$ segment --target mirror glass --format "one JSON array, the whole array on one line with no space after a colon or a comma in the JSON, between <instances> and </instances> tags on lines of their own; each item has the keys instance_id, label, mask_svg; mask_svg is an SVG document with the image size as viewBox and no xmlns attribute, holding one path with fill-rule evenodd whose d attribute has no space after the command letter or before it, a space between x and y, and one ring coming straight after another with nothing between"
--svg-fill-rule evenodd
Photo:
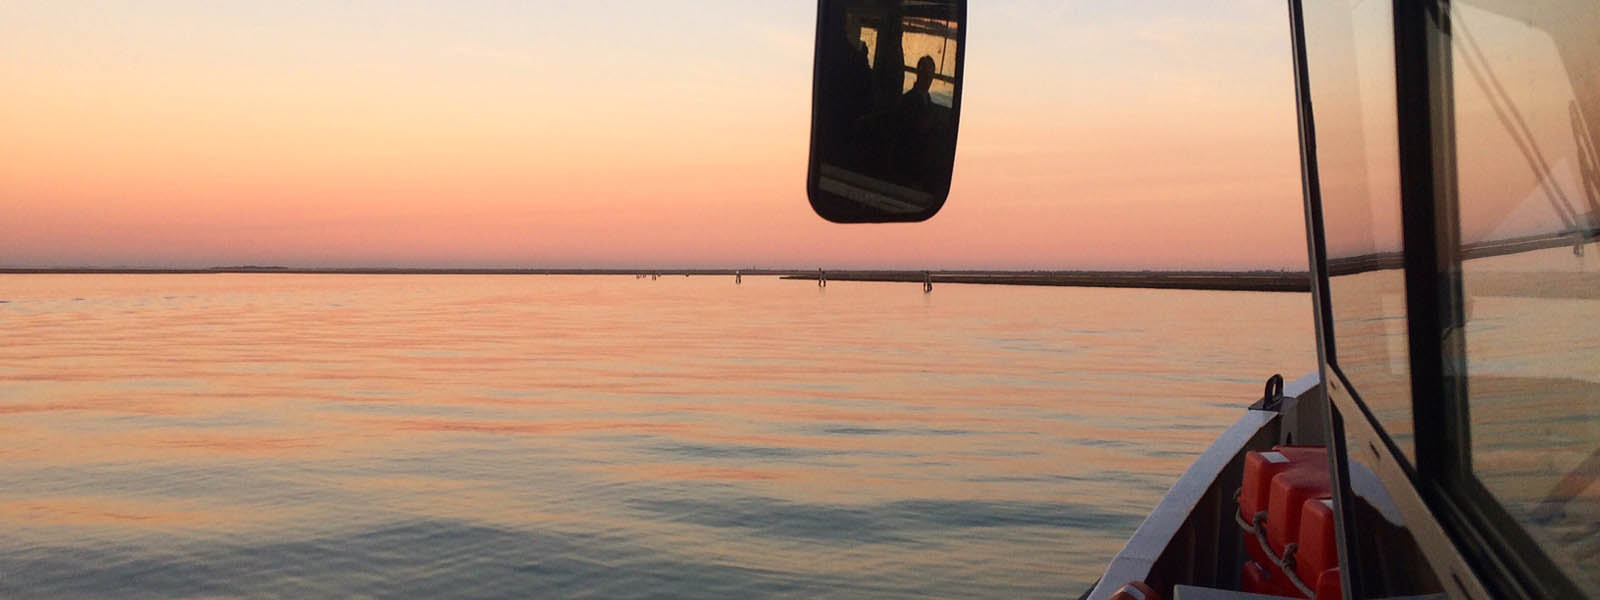
<instances>
[{"instance_id":1,"label":"mirror glass","mask_svg":"<svg viewBox=\"0 0 1600 600\"><path fill-rule=\"evenodd\" d=\"M948 195L953 167L961 92L965 2L960 0L820 0L813 90L812 133L808 193L813 207L821 217L837 222L889 222L922 221L936 214Z\"/></svg>"}]
</instances>

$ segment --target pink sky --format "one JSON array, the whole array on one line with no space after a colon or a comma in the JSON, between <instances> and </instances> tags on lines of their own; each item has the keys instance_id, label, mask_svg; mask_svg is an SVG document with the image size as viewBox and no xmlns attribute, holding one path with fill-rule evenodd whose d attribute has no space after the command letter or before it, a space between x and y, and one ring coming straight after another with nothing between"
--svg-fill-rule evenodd
<instances>
[{"instance_id":1,"label":"pink sky","mask_svg":"<svg viewBox=\"0 0 1600 600\"><path fill-rule=\"evenodd\" d=\"M669 10L661 3L416 3L401 10L388 3L12 2L0 6L0 132L0 266L206 266L228 264L584 267L635 266L990 268L1305 268L1286 21L1281 1L1262 0L1196 8L1185 3L980 2L971 8L967 87L954 187L944 211L924 224L835 226L813 215L804 197L814 3L726 1Z\"/></svg>"}]
</instances>

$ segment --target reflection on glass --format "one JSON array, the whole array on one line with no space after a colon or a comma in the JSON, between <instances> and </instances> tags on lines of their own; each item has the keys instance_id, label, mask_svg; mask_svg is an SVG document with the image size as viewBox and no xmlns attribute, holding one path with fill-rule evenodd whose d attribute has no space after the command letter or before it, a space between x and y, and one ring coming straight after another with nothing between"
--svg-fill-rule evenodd
<instances>
[{"instance_id":1,"label":"reflection on glass","mask_svg":"<svg viewBox=\"0 0 1600 600\"><path fill-rule=\"evenodd\" d=\"M1453 10L1453 61L1460 214L1465 356L1474 473L1568 575L1590 591L1600 588L1600 344L1600 256L1595 255L1596 214L1600 212L1600 187L1595 150L1600 112L1600 14L1590 2L1559 2L1525 6L1492 6L1494 12L1457 4Z\"/></svg>"},{"instance_id":2,"label":"reflection on glass","mask_svg":"<svg viewBox=\"0 0 1600 600\"><path fill-rule=\"evenodd\" d=\"M1413 456L1411 411L1398 174L1392 11L1391 2L1335 3L1309 3L1305 6L1307 59L1316 116L1317 154L1323 202L1336 365L1391 438L1408 457Z\"/></svg>"},{"instance_id":3,"label":"reflection on glass","mask_svg":"<svg viewBox=\"0 0 1600 600\"><path fill-rule=\"evenodd\" d=\"M827 3L820 27L814 133L815 188L825 194L818 208L826 217L844 220L916 220L930 217L947 196L954 157L958 54L961 27L955 2L907 2L899 0L850 0Z\"/></svg>"}]
</instances>

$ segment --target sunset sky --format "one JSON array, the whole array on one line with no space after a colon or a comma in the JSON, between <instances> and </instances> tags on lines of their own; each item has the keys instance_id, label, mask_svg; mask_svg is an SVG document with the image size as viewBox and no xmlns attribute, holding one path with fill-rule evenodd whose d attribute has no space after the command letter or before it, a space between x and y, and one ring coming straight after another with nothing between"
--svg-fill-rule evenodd
<instances>
[{"instance_id":1,"label":"sunset sky","mask_svg":"<svg viewBox=\"0 0 1600 600\"><path fill-rule=\"evenodd\" d=\"M268 264L296 266L1102 268L1305 268L1286 15L1281 0L1129 2L975 2L970 10L968 74L953 192L942 213L923 224L835 226L813 215L805 197L814 1L367 2L209 1L74 2L11 0L0 9L0 266L195 266Z\"/></svg>"}]
</instances>

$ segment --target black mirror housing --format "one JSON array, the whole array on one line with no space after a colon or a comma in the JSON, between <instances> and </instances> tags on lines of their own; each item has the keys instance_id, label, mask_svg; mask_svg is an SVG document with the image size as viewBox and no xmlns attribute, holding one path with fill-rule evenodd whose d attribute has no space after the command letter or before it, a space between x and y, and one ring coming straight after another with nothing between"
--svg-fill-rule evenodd
<instances>
[{"instance_id":1,"label":"black mirror housing","mask_svg":"<svg viewBox=\"0 0 1600 600\"><path fill-rule=\"evenodd\" d=\"M806 188L814 212L830 221L843 223L924 221L938 212L947 199L953 171L961 101L966 23L966 0L819 0L814 66L811 147Z\"/></svg>"}]
</instances>

